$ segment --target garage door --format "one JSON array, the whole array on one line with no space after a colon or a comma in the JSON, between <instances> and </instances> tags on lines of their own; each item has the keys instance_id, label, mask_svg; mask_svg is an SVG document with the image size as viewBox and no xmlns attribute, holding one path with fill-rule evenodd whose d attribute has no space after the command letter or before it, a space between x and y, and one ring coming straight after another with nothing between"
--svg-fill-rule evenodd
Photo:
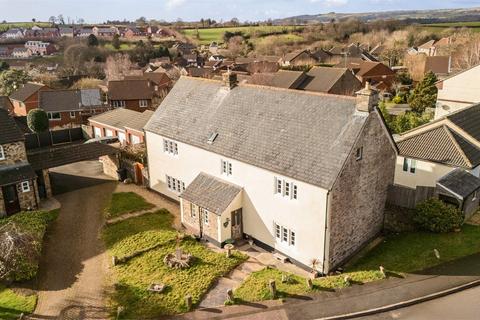
<instances>
[{"instance_id":1,"label":"garage door","mask_svg":"<svg viewBox=\"0 0 480 320\"><path fill-rule=\"evenodd\" d=\"M138 144L142 141L140 141L140 137L133 135L131 135L131 143L134 144Z\"/></svg>"},{"instance_id":2,"label":"garage door","mask_svg":"<svg viewBox=\"0 0 480 320\"><path fill-rule=\"evenodd\" d=\"M101 129L97 127L94 127L94 134L95 138L97 138L101 137Z\"/></svg>"},{"instance_id":3,"label":"garage door","mask_svg":"<svg viewBox=\"0 0 480 320\"><path fill-rule=\"evenodd\" d=\"M108 137L113 137L115 136L113 130L107 129L106 128L105 135Z\"/></svg>"}]
</instances>

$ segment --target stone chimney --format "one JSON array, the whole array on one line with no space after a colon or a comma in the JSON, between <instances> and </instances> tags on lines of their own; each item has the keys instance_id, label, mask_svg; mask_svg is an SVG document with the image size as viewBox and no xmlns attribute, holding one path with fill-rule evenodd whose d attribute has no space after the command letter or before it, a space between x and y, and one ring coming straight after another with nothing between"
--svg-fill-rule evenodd
<instances>
[{"instance_id":1,"label":"stone chimney","mask_svg":"<svg viewBox=\"0 0 480 320\"><path fill-rule=\"evenodd\" d=\"M356 93L356 109L361 112L367 112L369 113L373 111L376 106L378 106L379 97L378 90L375 89L371 87L370 82L367 82L365 88L357 92Z\"/></svg>"},{"instance_id":2,"label":"stone chimney","mask_svg":"<svg viewBox=\"0 0 480 320\"><path fill-rule=\"evenodd\" d=\"M225 74L224 72L222 76L223 80L223 86L230 90L234 88L237 84L237 75L231 72L232 71L227 71Z\"/></svg>"}]
</instances>

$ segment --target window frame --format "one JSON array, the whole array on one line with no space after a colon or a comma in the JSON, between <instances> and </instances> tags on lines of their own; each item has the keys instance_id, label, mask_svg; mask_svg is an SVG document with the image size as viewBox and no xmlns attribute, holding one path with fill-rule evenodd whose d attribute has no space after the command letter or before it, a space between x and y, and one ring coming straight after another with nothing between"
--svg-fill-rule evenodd
<instances>
[{"instance_id":1,"label":"window frame","mask_svg":"<svg viewBox=\"0 0 480 320\"><path fill-rule=\"evenodd\" d=\"M290 229L289 232L289 245L291 246L295 246L296 240L296 235L295 231L294 231Z\"/></svg>"},{"instance_id":2,"label":"window frame","mask_svg":"<svg viewBox=\"0 0 480 320\"><path fill-rule=\"evenodd\" d=\"M356 154L356 161L359 161L363 159L363 146L358 148L357 147Z\"/></svg>"},{"instance_id":3,"label":"window frame","mask_svg":"<svg viewBox=\"0 0 480 320\"><path fill-rule=\"evenodd\" d=\"M144 99L140 99L139 102L139 107L142 108L147 108L148 106L148 100Z\"/></svg>"},{"instance_id":4,"label":"window frame","mask_svg":"<svg viewBox=\"0 0 480 320\"><path fill-rule=\"evenodd\" d=\"M70 119L75 119L76 117L76 113L74 111L70 111L69 113ZM73 113L73 117L72 115Z\"/></svg>"},{"instance_id":5,"label":"window frame","mask_svg":"<svg viewBox=\"0 0 480 320\"><path fill-rule=\"evenodd\" d=\"M403 172L414 174L416 173L417 164L417 160L405 157L404 160L402 170L403 168Z\"/></svg>"},{"instance_id":6,"label":"window frame","mask_svg":"<svg viewBox=\"0 0 480 320\"><path fill-rule=\"evenodd\" d=\"M229 176L233 175L233 166L231 162L230 161L221 159L221 174L224 175Z\"/></svg>"},{"instance_id":7,"label":"window frame","mask_svg":"<svg viewBox=\"0 0 480 320\"><path fill-rule=\"evenodd\" d=\"M209 225L209 211L203 208L202 209L203 221L205 225Z\"/></svg>"},{"instance_id":8,"label":"window frame","mask_svg":"<svg viewBox=\"0 0 480 320\"><path fill-rule=\"evenodd\" d=\"M30 183L27 179L27 181L22 181L21 183L21 187L22 193L30 192L31 190Z\"/></svg>"},{"instance_id":9,"label":"window frame","mask_svg":"<svg viewBox=\"0 0 480 320\"><path fill-rule=\"evenodd\" d=\"M174 156L178 156L178 143L174 141L169 139L163 138L163 149L164 153Z\"/></svg>"},{"instance_id":10,"label":"window frame","mask_svg":"<svg viewBox=\"0 0 480 320\"><path fill-rule=\"evenodd\" d=\"M191 218L196 218L197 214L197 208L198 208L195 204L191 203L190 214Z\"/></svg>"},{"instance_id":11,"label":"window frame","mask_svg":"<svg viewBox=\"0 0 480 320\"><path fill-rule=\"evenodd\" d=\"M49 121L60 121L61 119L61 113L59 112L47 112L47 117ZM56 118L52 115L58 115L58 118Z\"/></svg>"},{"instance_id":12,"label":"window frame","mask_svg":"<svg viewBox=\"0 0 480 320\"><path fill-rule=\"evenodd\" d=\"M6 158L5 150L3 146L1 144L0 147L0 160L5 160Z\"/></svg>"}]
</instances>

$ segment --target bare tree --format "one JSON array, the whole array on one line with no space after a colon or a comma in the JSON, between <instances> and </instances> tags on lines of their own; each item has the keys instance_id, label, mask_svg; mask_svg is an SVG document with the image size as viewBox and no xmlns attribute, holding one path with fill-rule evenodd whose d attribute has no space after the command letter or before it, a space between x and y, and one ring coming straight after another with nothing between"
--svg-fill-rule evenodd
<instances>
[{"instance_id":1,"label":"bare tree","mask_svg":"<svg viewBox=\"0 0 480 320\"><path fill-rule=\"evenodd\" d=\"M455 54L454 55L454 64L456 68L462 69L466 69L474 66L480 63L480 35L471 33L468 37L465 43L458 46Z\"/></svg>"},{"instance_id":2,"label":"bare tree","mask_svg":"<svg viewBox=\"0 0 480 320\"><path fill-rule=\"evenodd\" d=\"M130 74L132 69L133 64L132 63L129 56L126 54L119 54L108 57L105 64L105 73L107 80L111 81L112 80L122 80L125 76Z\"/></svg>"}]
</instances>

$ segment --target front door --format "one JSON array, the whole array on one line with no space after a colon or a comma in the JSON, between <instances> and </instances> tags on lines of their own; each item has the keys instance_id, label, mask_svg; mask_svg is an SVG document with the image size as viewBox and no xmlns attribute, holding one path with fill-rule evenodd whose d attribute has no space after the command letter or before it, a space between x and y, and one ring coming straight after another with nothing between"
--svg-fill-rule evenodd
<instances>
[{"instance_id":1,"label":"front door","mask_svg":"<svg viewBox=\"0 0 480 320\"><path fill-rule=\"evenodd\" d=\"M20 211L20 204L16 187L16 185L10 185L2 187L3 197L4 197L5 209L7 215L11 215Z\"/></svg>"},{"instance_id":2,"label":"front door","mask_svg":"<svg viewBox=\"0 0 480 320\"><path fill-rule=\"evenodd\" d=\"M232 239L236 240L244 238L243 237L243 228L242 219L243 213L242 215L242 210L241 208L237 210L236 210L231 213L231 229Z\"/></svg>"}]
</instances>

